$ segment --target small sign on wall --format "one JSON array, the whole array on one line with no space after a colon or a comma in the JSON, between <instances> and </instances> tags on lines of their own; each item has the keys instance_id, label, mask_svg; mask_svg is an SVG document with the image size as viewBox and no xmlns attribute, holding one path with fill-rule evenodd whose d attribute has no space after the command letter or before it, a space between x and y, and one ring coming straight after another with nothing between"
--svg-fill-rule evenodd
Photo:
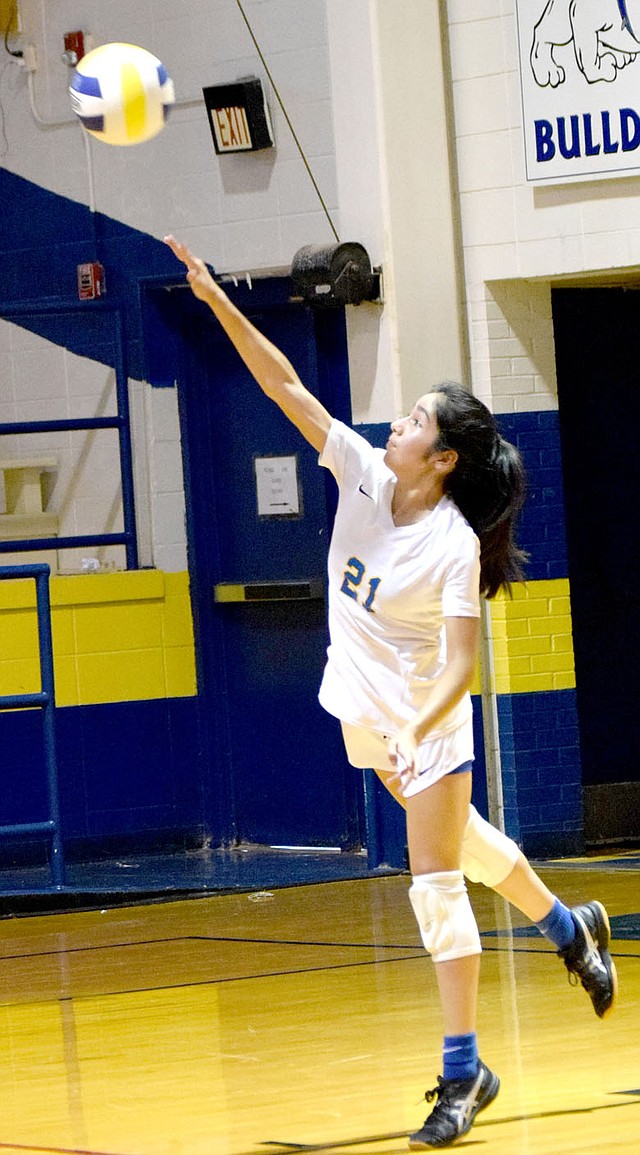
<instances>
[{"instance_id":1,"label":"small sign on wall","mask_svg":"<svg viewBox=\"0 0 640 1155\"><path fill-rule=\"evenodd\" d=\"M203 93L216 154L258 151L273 146L273 136L269 111L262 84L259 78L250 78L235 83L204 88Z\"/></svg>"},{"instance_id":2,"label":"small sign on wall","mask_svg":"<svg viewBox=\"0 0 640 1155\"><path fill-rule=\"evenodd\" d=\"M300 500L298 484L296 455L283 456L255 457L255 464L257 495L257 509L259 517L300 517Z\"/></svg>"},{"instance_id":3,"label":"small sign on wall","mask_svg":"<svg viewBox=\"0 0 640 1155\"><path fill-rule=\"evenodd\" d=\"M640 0L516 0L526 171L528 182L562 183L566 181L617 177L640 171Z\"/></svg>"}]
</instances>

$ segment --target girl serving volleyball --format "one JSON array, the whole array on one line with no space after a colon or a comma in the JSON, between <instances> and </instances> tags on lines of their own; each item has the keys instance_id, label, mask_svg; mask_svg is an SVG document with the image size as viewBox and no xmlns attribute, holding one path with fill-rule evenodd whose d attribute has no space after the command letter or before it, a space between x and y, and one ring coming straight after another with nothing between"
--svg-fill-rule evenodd
<instances>
[{"instance_id":1,"label":"girl serving volleyball","mask_svg":"<svg viewBox=\"0 0 640 1155\"><path fill-rule=\"evenodd\" d=\"M372 767L405 811L412 884L409 893L424 946L435 964L444 1022L443 1073L426 1100L437 1102L421 1129L409 1137L410 1148L445 1147L462 1137L499 1092L499 1079L478 1056L476 1015L481 945L463 876L491 887L523 911L555 945L568 970L584 985L600 1018L614 1007L617 974L609 953L610 925L602 904L592 901L568 910L543 884L513 841L487 824L471 805L473 745L470 687L478 659L480 595L490 598L522 577L523 556L514 542L514 524L524 498L524 472L517 450L501 438L490 411L458 383L442 383L420 397L408 415L392 422L386 448L380 451L331 415L305 387L290 362L232 303L201 261L172 236L165 241L185 267L193 293L211 309L264 393L275 402L319 454L319 463L333 473L340 492L329 554L329 650L319 695L323 707L340 721L349 760L355 767Z\"/></svg>"}]
</instances>

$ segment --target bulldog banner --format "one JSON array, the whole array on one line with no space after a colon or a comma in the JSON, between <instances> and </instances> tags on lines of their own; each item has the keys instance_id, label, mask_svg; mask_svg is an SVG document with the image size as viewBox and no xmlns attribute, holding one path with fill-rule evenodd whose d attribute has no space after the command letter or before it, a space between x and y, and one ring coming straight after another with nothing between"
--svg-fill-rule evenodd
<instances>
[{"instance_id":1,"label":"bulldog banner","mask_svg":"<svg viewBox=\"0 0 640 1155\"><path fill-rule=\"evenodd\" d=\"M516 0L526 169L527 181L552 183L619 176L640 171L640 0L546 0Z\"/></svg>"}]
</instances>

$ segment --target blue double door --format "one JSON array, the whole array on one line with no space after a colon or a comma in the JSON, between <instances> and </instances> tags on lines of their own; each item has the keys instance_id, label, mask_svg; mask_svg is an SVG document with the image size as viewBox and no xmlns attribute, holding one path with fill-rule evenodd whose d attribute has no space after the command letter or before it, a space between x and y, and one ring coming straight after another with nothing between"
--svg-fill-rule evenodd
<instances>
[{"instance_id":1,"label":"blue double door","mask_svg":"<svg viewBox=\"0 0 640 1155\"><path fill-rule=\"evenodd\" d=\"M215 843L354 848L363 844L362 776L346 762L338 723L322 711L317 698L327 648L326 557L336 494L333 479L317 464L317 455L271 401L265 398L208 309L185 298L183 309L184 361L180 390L186 478L191 577L198 667L204 803ZM240 287L232 293L239 306L289 357L305 383L333 413L348 420L350 410L343 311L315 313L289 300L289 280L275 278Z\"/></svg>"}]
</instances>

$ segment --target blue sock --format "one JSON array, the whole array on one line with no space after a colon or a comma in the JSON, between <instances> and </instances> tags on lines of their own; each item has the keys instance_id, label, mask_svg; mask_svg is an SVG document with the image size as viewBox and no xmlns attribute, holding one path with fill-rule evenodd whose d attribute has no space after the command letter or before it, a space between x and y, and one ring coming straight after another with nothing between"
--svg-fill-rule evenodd
<instances>
[{"instance_id":1,"label":"blue sock","mask_svg":"<svg viewBox=\"0 0 640 1155\"><path fill-rule=\"evenodd\" d=\"M575 940L575 925L570 910L556 898L550 913L536 925L542 935L549 939L559 950L566 948Z\"/></svg>"},{"instance_id":2,"label":"blue sock","mask_svg":"<svg viewBox=\"0 0 640 1155\"><path fill-rule=\"evenodd\" d=\"M448 1079L463 1080L475 1077L478 1071L478 1058L477 1037L475 1032L473 1033L444 1037L443 1054L443 1078Z\"/></svg>"}]
</instances>

